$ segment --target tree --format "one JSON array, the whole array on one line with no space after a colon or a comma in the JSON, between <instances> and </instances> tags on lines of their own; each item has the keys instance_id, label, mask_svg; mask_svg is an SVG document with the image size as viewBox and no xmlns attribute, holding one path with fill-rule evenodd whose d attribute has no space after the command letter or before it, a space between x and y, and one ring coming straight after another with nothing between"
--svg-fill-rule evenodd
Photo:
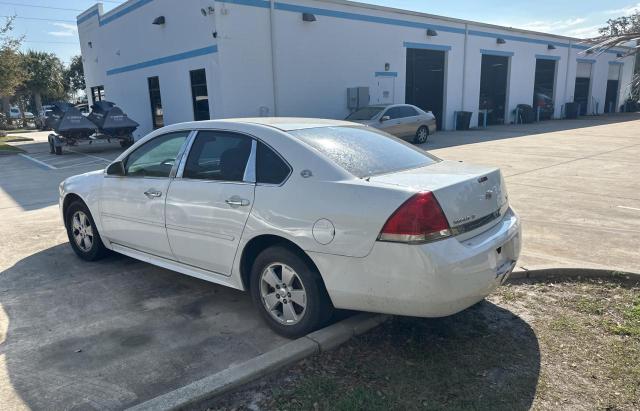
<instances>
[{"instance_id":1,"label":"tree","mask_svg":"<svg viewBox=\"0 0 640 411\"><path fill-rule=\"evenodd\" d=\"M54 99L65 98L69 87L65 87L65 68L62 62L55 54L30 50L22 54L22 65L25 76L25 80L22 87L23 94L30 94L34 96L36 111L39 112L42 107L42 97L45 96Z\"/></svg>"},{"instance_id":2,"label":"tree","mask_svg":"<svg viewBox=\"0 0 640 411\"><path fill-rule=\"evenodd\" d=\"M66 82L70 87L71 91L83 90L86 88L84 75L82 57L79 55L75 55L77 56L72 57L71 61L65 75Z\"/></svg>"},{"instance_id":3,"label":"tree","mask_svg":"<svg viewBox=\"0 0 640 411\"><path fill-rule=\"evenodd\" d=\"M14 95L17 89L21 84L24 79L21 63L21 59L18 50L22 42L22 38L15 38L11 36L14 18L6 18L4 25L0 25L0 96L3 102L3 108L8 115L9 108L9 98Z\"/></svg>"},{"instance_id":4,"label":"tree","mask_svg":"<svg viewBox=\"0 0 640 411\"><path fill-rule=\"evenodd\" d=\"M599 29L600 36L585 41L593 45L586 51L589 53L602 53L615 47L623 46L627 47L627 51L623 53L623 57L635 56L636 60L635 71L631 85L632 91L631 96L636 102L640 97L640 11L636 11L634 14L613 19L608 20L606 26Z\"/></svg>"}]
</instances>

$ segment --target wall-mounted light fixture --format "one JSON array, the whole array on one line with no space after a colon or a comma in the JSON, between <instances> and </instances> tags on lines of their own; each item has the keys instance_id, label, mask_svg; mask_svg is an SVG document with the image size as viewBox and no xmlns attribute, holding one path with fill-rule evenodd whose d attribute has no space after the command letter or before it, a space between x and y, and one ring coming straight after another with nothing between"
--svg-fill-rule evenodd
<instances>
[{"instance_id":1,"label":"wall-mounted light fixture","mask_svg":"<svg viewBox=\"0 0 640 411\"><path fill-rule=\"evenodd\" d=\"M437 36L438 34L436 30L432 29L427 29L426 33L429 37L433 36Z\"/></svg>"},{"instance_id":2,"label":"wall-mounted light fixture","mask_svg":"<svg viewBox=\"0 0 640 411\"><path fill-rule=\"evenodd\" d=\"M306 22L313 22L317 21L316 17L314 14L310 13L303 13L302 16L302 20Z\"/></svg>"},{"instance_id":3,"label":"wall-mounted light fixture","mask_svg":"<svg viewBox=\"0 0 640 411\"><path fill-rule=\"evenodd\" d=\"M390 63L386 62L388 63L385 63L385 68L384 66L385 71L390 71Z\"/></svg>"},{"instance_id":4,"label":"wall-mounted light fixture","mask_svg":"<svg viewBox=\"0 0 640 411\"><path fill-rule=\"evenodd\" d=\"M93 46L92 42L90 40L88 43L89 48L92 48Z\"/></svg>"},{"instance_id":5,"label":"wall-mounted light fixture","mask_svg":"<svg viewBox=\"0 0 640 411\"><path fill-rule=\"evenodd\" d=\"M505 39L501 38L497 38L496 41L497 44L504 44L506 43Z\"/></svg>"},{"instance_id":6,"label":"wall-mounted light fixture","mask_svg":"<svg viewBox=\"0 0 640 411\"><path fill-rule=\"evenodd\" d=\"M208 6L207 9L203 8L200 9L202 15L206 17L208 15L214 14L215 10L213 6Z\"/></svg>"},{"instance_id":7,"label":"wall-mounted light fixture","mask_svg":"<svg viewBox=\"0 0 640 411\"><path fill-rule=\"evenodd\" d=\"M164 25L166 21L164 16L159 16L153 20L152 24L157 25Z\"/></svg>"},{"instance_id":8,"label":"wall-mounted light fixture","mask_svg":"<svg viewBox=\"0 0 640 411\"><path fill-rule=\"evenodd\" d=\"M213 38L217 38L218 36L218 32L216 31L212 33L213 37Z\"/></svg>"},{"instance_id":9,"label":"wall-mounted light fixture","mask_svg":"<svg viewBox=\"0 0 640 411\"><path fill-rule=\"evenodd\" d=\"M554 50L556 49L555 45L551 44L548 44L547 46L548 50Z\"/></svg>"}]
</instances>

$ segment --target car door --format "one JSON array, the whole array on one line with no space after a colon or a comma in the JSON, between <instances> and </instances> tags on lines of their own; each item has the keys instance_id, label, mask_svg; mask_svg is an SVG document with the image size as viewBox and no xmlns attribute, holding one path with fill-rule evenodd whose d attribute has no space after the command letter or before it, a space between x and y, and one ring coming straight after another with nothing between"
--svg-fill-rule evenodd
<instances>
[{"instance_id":1,"label":"car door","mask_svg":"<svg viewBox=\"0 0 640 411\"><path fill-rule=\"evenodd\" d=\"M402 137L414 137L420 125L421 119L417 110L410 106L402 106L401 110L402 112Z\"/></svg>"},{"instance_id":2,"label":"car door","mask_svg":"<svg viewBox=\"0 0 640 411\"><path fill-rule=\"evenodd\" d=\"M165 226L165 200L172 173L177 172L177 162L191 131L180 131L157 136L130 153L124 161L125 176L105 175L101 195L101 206L100 215L105 237L114 243L165 258L174 259L173 254L169 246Z\"/></svg>"},{"instance_id":3,"label":"car door","mask_svg":"<svg viewBox=\"0 0 640 411\"><path fill-rule=\"evenodd\" d=\"M249 214L253 205L255 186L255 161L256 141L249 136L233 132L212 130L204 130L197 133L181 165L176 179L171 182L166 203L166 226L170 245L178 261L193 266L224 275L230 275L236 251Z\"/></svg>"},{"instance_id":4,"label":"car door","mask_svg":"<svg viewBox=\"0 0 640 411\"><path fill-rule=\"evenodd\" d=\"M402 111L400 106L397 106L388 108L382 115L381 118L388 117L390 118L381 122L380 129L386 132L398 137L402 136L403 132L402 125Z\"/></svg>"}]
</instances>

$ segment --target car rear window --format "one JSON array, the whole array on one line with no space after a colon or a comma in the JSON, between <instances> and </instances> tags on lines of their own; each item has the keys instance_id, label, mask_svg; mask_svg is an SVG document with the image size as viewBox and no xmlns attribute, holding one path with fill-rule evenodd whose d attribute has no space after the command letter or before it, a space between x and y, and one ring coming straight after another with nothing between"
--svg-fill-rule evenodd
<instances>
[{"instance_id":1,"label":"car rear window","mask_svg":"<svg viewBox=\"0 0 640 411\"><path fill-rule=\"evenodd\" d=\"M369 127L347 126L314 128L291 131L290 134L294 135L326 156L353 175L360 178L364 178L374 175L383 174L430 165L441 160L424 151L388 134Z\"/></svg>"}]
</instances>

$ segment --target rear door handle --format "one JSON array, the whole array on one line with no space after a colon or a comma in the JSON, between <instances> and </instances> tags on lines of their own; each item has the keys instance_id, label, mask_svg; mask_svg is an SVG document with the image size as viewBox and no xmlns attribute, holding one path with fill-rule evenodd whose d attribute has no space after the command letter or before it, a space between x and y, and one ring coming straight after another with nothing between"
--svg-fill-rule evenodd
<instances>
[{"instance_id":1,"label":"rear door handle","mask_svg":"<svg viewBox=\"0 0 640 411\"><path fill-rule=\"evenodd\" d=\"M150 189L144 192L144 193L149 199L158 198L162 196L162 192L152 189Z\"/></svg>"},{"instance_id":2,"label":"rear door handle","mask_svg":"<svg viewBox=\"0 0 640 411\"><path fill-rule=\"evenodd\" d=\"M250 203L250 201L246 199L242 199L234 196L224 201L229 205L234 206L248 206Z\"/></svg>"}]
</instances>

